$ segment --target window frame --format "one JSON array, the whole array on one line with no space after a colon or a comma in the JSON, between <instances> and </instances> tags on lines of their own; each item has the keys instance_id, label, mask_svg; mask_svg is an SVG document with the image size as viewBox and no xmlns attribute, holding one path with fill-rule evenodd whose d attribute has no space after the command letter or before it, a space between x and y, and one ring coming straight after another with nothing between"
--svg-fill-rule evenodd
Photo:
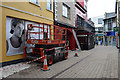
<instances>
[{"instance_id":1,"label":"window frame","mask_svg":"<svg viewBox=\"0 0 120 80\"><path fill-rule=\"evenodd\" d=\"M63 3L62 10L62 16L64 16L66 18L70 19L70 6L66 5L68 4ZM66 15L67 13L67 16L63 14L65 13L63 12L66 12L67 11ZM66 8L67 10L65 11L64 9ZM64 7L65 7L65 8L64 8Z\"/></svg>"},{"instance_id":2,"label":"window frame","mask_svg":"<svg viewBox=\"0 0 120 80\"><path fill-rule=\"evenodd\" d=\"M29 2L35 5L40 7L40 5L39 0L34 0L36 2L33 2L33 0L29 0L31 1Z\"/></svg>"},{"instance_id":3,"label":"window frame","mask_svg":"<svg viewBox=\"0 0 120 80\"><path fill-rule=\"evenodd\" d=\"M110 21L108 24L108 30L112 30L112 23Z\"/></svg>"},{"instance_id":4,"label":"window frame","mask_svg":"<svg viewBox=\"0 0 120 80\"><path fill-rule=\"evenodd\" d=\"M98 18L98 24L102 24L103 22L103 18Z\"/></svg>"},{"instance_id":5,"label":"window frame","mask_svg":"<svg viewBox=\"0 0 120 80\"><path fill-rule=\"evenodd\" d=\"M50 1L47 0L47 10L53 11L53 0L48 0ZM49 9L48 7L49 5Z\"/></svg>"},{"instance_id":6,"label":"window frame","mask_svg":"<svg viewBox=\"0 0 120 80\"><path fill-rule=\"evenodd\" d=\"M84 19L78 15L77 16L77 27L83 27L84 25Z\"/></svg>"}]
</instances>

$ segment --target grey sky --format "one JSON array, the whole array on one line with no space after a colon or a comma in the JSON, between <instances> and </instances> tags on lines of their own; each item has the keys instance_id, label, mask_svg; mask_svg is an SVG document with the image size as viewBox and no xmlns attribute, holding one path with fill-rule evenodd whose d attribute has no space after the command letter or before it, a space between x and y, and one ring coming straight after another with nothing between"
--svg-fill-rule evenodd
<instances>
[{"instance_id":1,"label":"grey sky","mask_svg":"<svg viewBox=\"0 0 120 80\"><path fill-rule=\"evenodd\" d=\"M101 16L99 15L104 15L105 12L114 12L115 10L115 1L117 0L88 0L88 10L87 8L88 12L88 18L92 17Z\"/></svg>"}]
</instances>

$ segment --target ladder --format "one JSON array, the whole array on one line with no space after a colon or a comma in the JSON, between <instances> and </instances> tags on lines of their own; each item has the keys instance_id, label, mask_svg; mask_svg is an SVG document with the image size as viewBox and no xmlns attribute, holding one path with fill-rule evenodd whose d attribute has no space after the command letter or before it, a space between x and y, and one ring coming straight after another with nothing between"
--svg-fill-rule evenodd
<instances>
[{"instance_id":1,"label":"ladder","mask_svg":"<svg viewBox=\"0 0 120 80\"><path fill-rule=\"evenodd\" d=\"M80 45L77 38L76 33L73 28L72 30L73 34L76 41L77 45L79 49L80 50L81 50Z\"/></svg>"}]
</instances>

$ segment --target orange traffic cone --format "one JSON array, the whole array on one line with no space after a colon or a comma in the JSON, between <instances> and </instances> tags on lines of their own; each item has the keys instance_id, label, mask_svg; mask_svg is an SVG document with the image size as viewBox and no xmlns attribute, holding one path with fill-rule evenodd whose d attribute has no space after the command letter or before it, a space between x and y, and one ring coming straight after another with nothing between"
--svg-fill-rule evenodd
<instances>
[{"instance_id":1,"label":"orange traffic cone","mask_svg":"<svg viewBox=\"0 0 120 80\"><path fill-rule=\"evenodd\" d=\"M74 57L78 57L77 47L76 50Z\"/></svg>"},{"instance_id":2,"label":"orange traffic cone","mask_svg":"<svg viewBox=\"0 0 120 80\"><path fill-rule=\"evenodd\" d=\"M47 66L47 56L45 55L44 61L43 68L40 68L44 71L47 71L51 69Z\"/></svg>"}]
</instances>

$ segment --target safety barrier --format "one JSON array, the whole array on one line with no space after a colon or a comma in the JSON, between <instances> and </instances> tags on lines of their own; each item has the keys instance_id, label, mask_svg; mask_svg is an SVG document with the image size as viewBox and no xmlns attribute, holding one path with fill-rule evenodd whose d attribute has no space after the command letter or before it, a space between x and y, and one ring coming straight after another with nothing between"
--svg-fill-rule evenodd
<instances>
[{"instance_id":1,"label":"safety barrier","mask_svg":"<svg viewBox=\"0 0 120 80\"><path fill-rule=\"evenodd\" d=\"M31 61L26 62L22 64L20 64L7 68L2 68L2 70L0 70L1 71L14 68L15 67L19 66L23 66L24 64L28 64L36 61L42 59L40 58L44 58L44 56L37 58Z\"/></svg>"}]
</instances>

